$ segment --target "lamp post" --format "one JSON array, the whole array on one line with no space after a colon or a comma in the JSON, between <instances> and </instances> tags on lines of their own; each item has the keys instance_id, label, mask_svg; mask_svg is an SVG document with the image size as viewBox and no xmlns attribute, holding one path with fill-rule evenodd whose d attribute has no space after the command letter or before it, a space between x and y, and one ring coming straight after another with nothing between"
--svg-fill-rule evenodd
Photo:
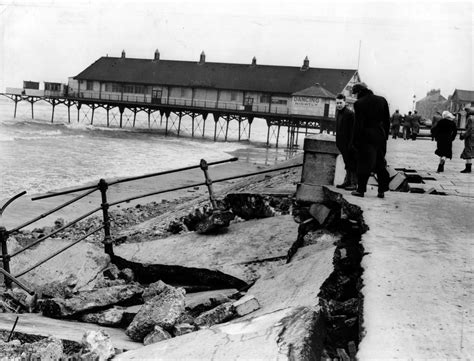
<instances>
[{"instance_id":1,"label":"lamp post","mask_svg":"<svg viewBox=\"0 0 474 361\"><path fill-rule=\"evenodd\" d=\"M413 98L413 102L412 111L416 110L415 109L416 96L414 93Z\"/></svg>"}]
</instances>

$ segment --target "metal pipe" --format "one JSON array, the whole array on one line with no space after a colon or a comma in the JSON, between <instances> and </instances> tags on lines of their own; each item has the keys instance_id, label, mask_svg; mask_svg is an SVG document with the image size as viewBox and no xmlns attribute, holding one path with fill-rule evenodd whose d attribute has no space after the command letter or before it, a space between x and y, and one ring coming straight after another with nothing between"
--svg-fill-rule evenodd
<instances>
[{"instance_id":1,"label":"metal pipe","mask_svg":"<svg viewBox=\"0 0 474 361\"><path fill-rule=\"evenodd\" d=\"M99 187L101 194L101 202L102 200L101 206L103 217L104 235L104 239L103 244L104 242L105 253L111 255L113 254L112 242L110 232L110 223L108 211L109 205L107 202L107 192L108 184L104 179L100 179L99 183Z\"/></svg>"},{"instance_id":2,"label":"metal pipe","mask_svg":"<svg viewBox=\"0 0 474 361\"><path fill-rule=\"evenodd\" d=\"M40 238L31 244L16 252L11 255L11 257L13 257L32 247L37 244L52 236L65 229L69 227L83 219L100 210L101 210L101 207L97 208L78 218L77 218L71 222L64 226L41 238Z\"/></svg>"},{"instance_id":3,"label":"metal pipe","mask_svg":"<svg viewBox=\"0 0 474 361\"><path fill-rule=\"evenodd\" d=\"M5 227L0 227L0 239L2 252L2 256L3 268L6 272L10 273L10 266L9 262L11 257L8 255L8 251L7 242L9 235ZM6 288L11 288L11 281L8 279L4 279Z\"/></svg>"},{"instance_id":4,"label":"metal pipe","mask_svg":"<svg viewBox=\"0 0 474 361\"><path fill-rule=\"evenodd\" d=\"M43 218L79 200L87 196L97 190L99 188L95 185L93 189L88 192L82 194L65 203L64 203L49 211L15 228L9 231L11 233L15 232Z\"/></svg>"},{"instance_id":5,"label":"metal pipe","mask_svg":"<svg viewBox=\"0 0 474 361\"><path fill-rule=\"evenodd\" d=\"M108 183L109 186L120 183L142 179L157 176L178 172L199 168L199 165L186 167L170 170L133 177L119 179ZM72 193L79 191L91 189L97 190L98 189L97 185L92 185L94 186L89 186L78 188L71 189L66 191L40 196L32 198L33 201L57 196ZM237 161L238 160L237 156L229 159L208 163L208 165L215 165L224 163Z\"/></svg>"},{"instance_id":6,"label":"metal pipe","mask_svg":"<svg viewBox=\"0 0 474 361\"><path fill-rule=\"evenodd\" d=\"M24 285L12 275L6 271L2 268L0 268L0 273L2 273L4 277L6 277L10 280L14 282L16 284L21 288L27 292L31 295L35 294L33 293L35 292L31 290Z\"/></svg>"},{"instance_id":7,"label":"metal pipe","mask_svg":"<svg viewBox=\"0 0 474 361\"><path fill-rule=\"evenodd\" d=\"M200 186L208 184L205 182L200 182L202 183L197 183L179 187L168 189L163 190L140 195L117 201L113 202L114 203L109 203L109 207L122 203L128 202L132 200L169 192ZM214 183L221 182L234 179L247 177L281 170L289 169L302 166L302 164L298 164L279 168L275 168L267 170L251 173L229 177L219 179L211 181Z\"/></svg>"},{"instance_id":8,"label":"metal pipe","mask_svg":"<svg viewBox=\"0 0 474 361\"><path fill-rule=\"evenodd\" d=\"M98 189L97 185L93 185L89 186L86 186L78 188L76 188L60 192L47 194L45 195L34 197L30 199L33 201L53 197L61 195L68 194L80 191L87 190L92 190L91 192L87 193L82 196L78 196L82 198L82 197L87 195ZM79 199L81 198L76 198Z\"/></svg>"},{"instance_id":9,"label":"metal pipe","mask_svg":"<svg viewBox=\"0 0 474 361\"><path fill-rule=\"evenodd\" d=\"M94 233L104 228L104 226L100 226L72 243L47 257L29 268L16 275L15 277L20 277L29 272L35 268L46 262L52 258L63 252L76 244L80 242Z\"/></svg>"},{"instance_id":10,"label":"metal pipe","mask_svg":"<svg viewBox=\"0 0 474 361\"><path fill-rule=\"evenodd\" d=\"M3 206L0 210L0 216L2 215L7 206L13 202L16 199L22 196L28 192L24 191L20 193L19 193L8 200Z\"/></svg>"}]
</instances>

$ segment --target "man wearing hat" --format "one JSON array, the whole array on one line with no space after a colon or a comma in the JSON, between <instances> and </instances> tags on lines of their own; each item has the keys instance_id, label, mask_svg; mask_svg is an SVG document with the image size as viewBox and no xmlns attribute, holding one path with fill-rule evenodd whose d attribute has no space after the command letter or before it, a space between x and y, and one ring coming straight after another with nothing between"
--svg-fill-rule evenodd
<instances>
[{"instance_id":1,"label":"man wearing hat","mask_svg":"<svg viewBox=\"0 0 474 361\"><path fill-rule=\"evenodd\" d=\"M365 83L361 82L354 85L351 92L357 96L357 100L354 104L355 120L353 140L352 144L356 154L358 184L357 189L351 193L353 196L363 197L366 191L368 179L373 171L377 174L378 188L378 198L384 198L384 192L387 191L390 179L386 166L385 156L390 124L390 116L388 104L385 98L374 94Z\"/></svg>"}]
</instances>

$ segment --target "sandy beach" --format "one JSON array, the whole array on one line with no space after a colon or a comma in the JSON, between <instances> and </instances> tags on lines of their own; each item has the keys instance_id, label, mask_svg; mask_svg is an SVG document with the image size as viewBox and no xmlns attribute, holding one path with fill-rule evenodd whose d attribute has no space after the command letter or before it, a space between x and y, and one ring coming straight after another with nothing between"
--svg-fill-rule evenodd
<instances>
[{"instance_id":1,"label":"sandy beach","mask_svg":"<svg viewBox=\"0 0 474 361\"><path fill-rule=\"evenodd\" d=\"M177 173L173 173L129 182L115 184L109 188L107 192L108 202L110 203L136 196L205 182L203 171L198 168ZM209 167L209 176L213 180L256 172L276 166L292 155L288 152L286 156L281 152L277 153L270 149L260 148L238 149L225 160L238 156L238 161L221 164ZM83 191L58 196L35 201L30 200L37 195L25 195L19 198L9 205L0 219L0 224L9 230L17 227L80 195ZM52 226L57 218L63 218L67 223L100 206L101 202L101 192L97 191L64 208L49 216L45 217L25 228L32 229L39 227ZM178 202L200 196L208 193L206 185L202 185L181 190L163 193L119 204L110 210L134 207L138 204L146 204L152 202ZM241 180L237 179L213 184L213 188L216 192L225 187ZM5 204L6 200L1 200L0 205ZM105 179L110 182L114 179ZM58 192L65 189L57 189ZM98 211L95 215L101 215ZM84 184L88 186L94 184Z\"/></svg>"}]
</instances>

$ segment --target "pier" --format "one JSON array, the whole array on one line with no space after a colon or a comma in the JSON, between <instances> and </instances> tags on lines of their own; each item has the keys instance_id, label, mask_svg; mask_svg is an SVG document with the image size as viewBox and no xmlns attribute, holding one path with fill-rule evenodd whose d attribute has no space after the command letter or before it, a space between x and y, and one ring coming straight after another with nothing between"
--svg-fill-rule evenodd
<instances>
[{"instance_id":1,"label":"pier","mask_svg":"<svg viewBox=\"0 0 474 361\"><path fill-rule=\"evenodd\" d=\"M10 99L14 102L13 116L16 117L19 102L28 102L31 106L31 118L35 119L34 104L40 101L46 102L51 105L51 123L54 123L56 106L62 106L67 107L67 122L84 123L109 127L130 128L163 129L166 135L174 134L178 136L185 135L193 137L211 137L215 141L229 141L229 129L233 129L237 134L237 141L250 141L253 121L265 121L267 126L267 147L273 143L279 148L283 132L286 132L286 148L292 148L298 145L299 135L325 131L330 132L335 132L335 120L327 117L293 115L278 108L273 109L269 106L264 107L258 105L242 106L229 102L219 102L181 99L175 98L161 99L159 103L151 101L149 97L143 96L121 96L112 97L108 95L82 93L69 96L49 91L7 88L7 92L0 94Z\"/></svg>"}]
</instances>

